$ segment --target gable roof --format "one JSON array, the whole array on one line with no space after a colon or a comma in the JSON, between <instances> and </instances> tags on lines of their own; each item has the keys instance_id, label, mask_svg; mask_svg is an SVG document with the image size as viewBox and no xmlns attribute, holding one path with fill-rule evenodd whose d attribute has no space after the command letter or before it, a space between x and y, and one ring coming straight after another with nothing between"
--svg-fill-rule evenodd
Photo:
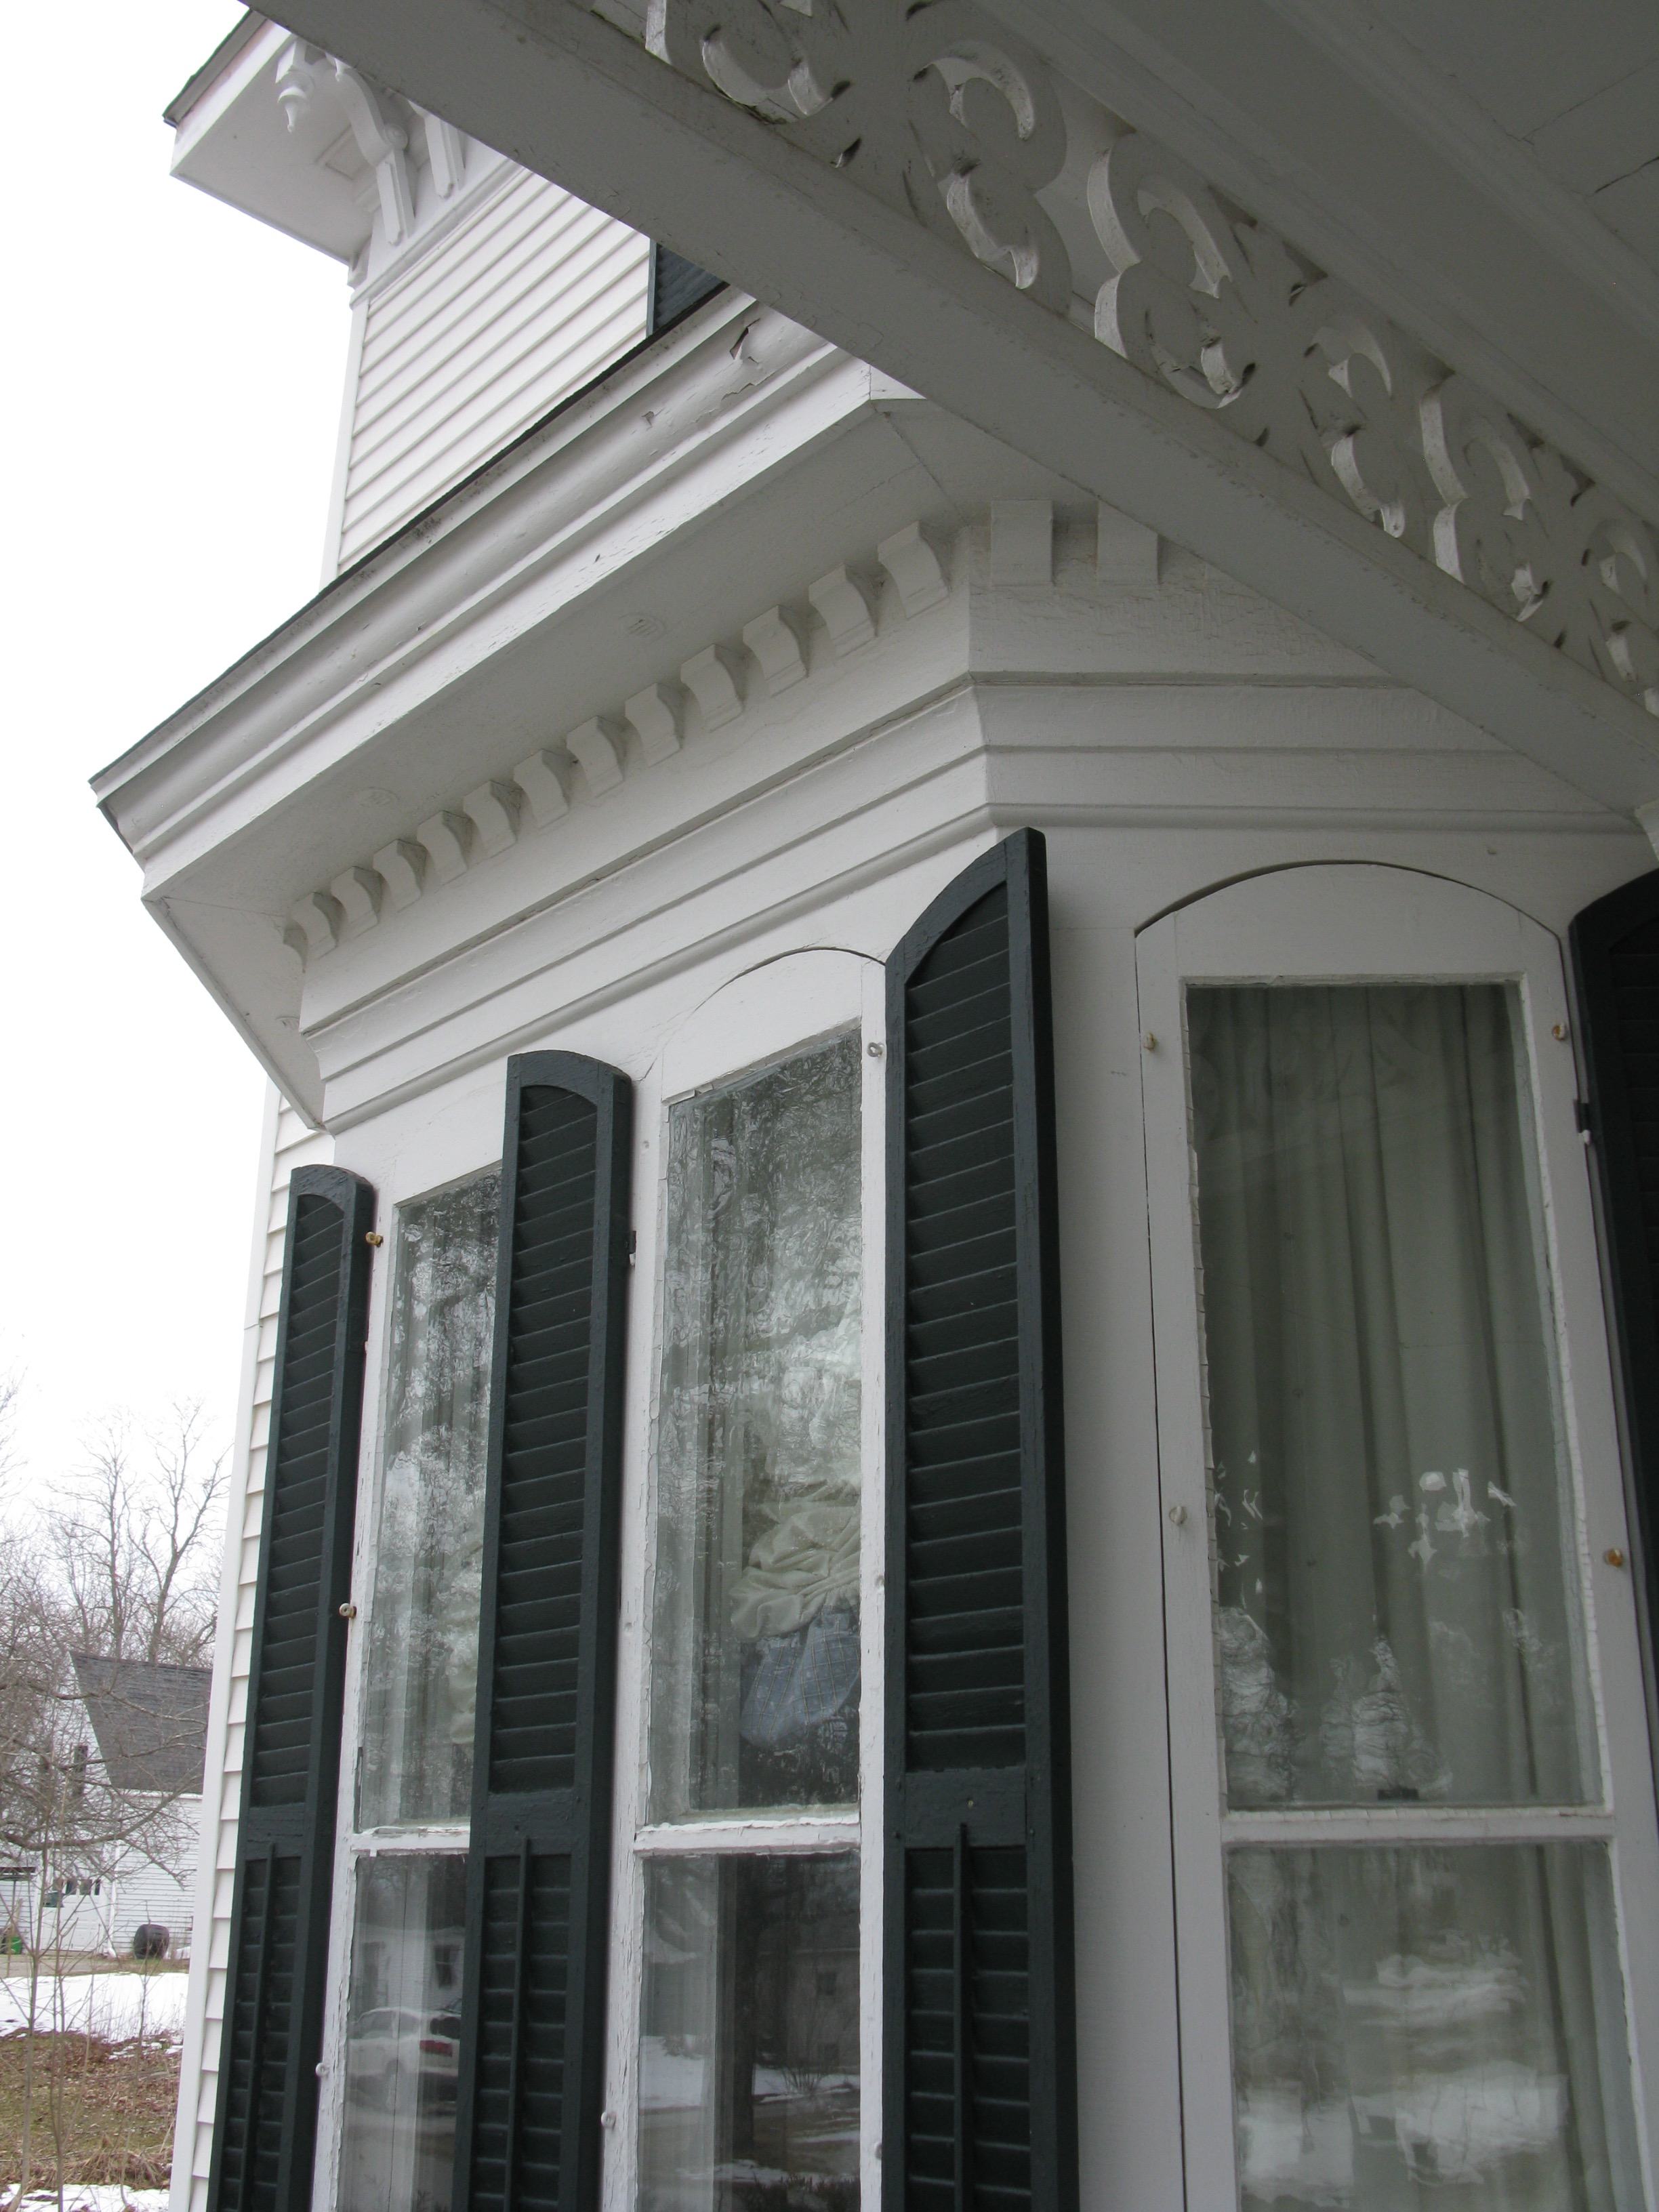
<instances>
[{"instance_id":1,"label":"gable roof","mask_svg":"<svg viewBox=\"0 0 1659 2212\"><path fill-rule=\"evenodd\" d=\"M71 1655L78 1689L88 1711L109 1782L118 1789L199 1795L204 1779L211 1668L108 1658L77 1652Z\"/></svg>"}]
</instances>

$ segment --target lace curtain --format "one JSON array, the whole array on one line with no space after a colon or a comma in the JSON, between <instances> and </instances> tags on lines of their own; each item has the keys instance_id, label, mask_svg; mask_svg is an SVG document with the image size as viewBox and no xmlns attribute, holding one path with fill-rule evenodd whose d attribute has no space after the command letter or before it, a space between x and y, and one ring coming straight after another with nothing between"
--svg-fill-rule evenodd
<instances>
[{"instance_id":1,"label":"lace curtain","mask_svg":"<svg viewBox=\"0 0 1659 2212\"><path fill-rule=\"evenodd\" d=\"M1596 1795L1595 1737L1572 1564L1577 1559L1518 997L1502 985L1193 988L1188 1003L1212 1473L1218 1671L1228 1808L1573 1805ZM1598 1845L1387 1843L1356 1847L1234 1849L1228 1860L1232 2034L1243 2206L1458 2204L1605 2212L1638 2200L1618 1963L1605 1855Z\"/></svg>"}]
</instances>

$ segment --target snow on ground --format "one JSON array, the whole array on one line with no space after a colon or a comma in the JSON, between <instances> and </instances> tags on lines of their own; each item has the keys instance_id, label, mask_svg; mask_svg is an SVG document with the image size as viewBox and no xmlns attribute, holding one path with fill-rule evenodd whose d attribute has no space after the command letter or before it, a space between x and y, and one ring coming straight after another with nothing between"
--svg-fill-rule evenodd
<instances>
[{"instance_id":1,"label":"snow on ground","mask_svg":"<svg viewBox=\"0 0 1659 2212\"><path fill-rule=\"evenodd\" d=\"M143 2033L178 2040L182 2032L188 1975L176 1972L152 1974L113 1971L106 1974L65 1976L59 1984L42 1973L35 1994L36 2033L62 2031L121 2040ZM0 2036L16 2034L26 2026L30 1990L29 1978L15 1973L0 1978ZM100 2204L94 2212L112 2212Z\"/></svg>"},{"instance_id":2,"label":"snow on ground","mask_svg":"<svg viewBox=\"0 0 1659 2212\"><path fill-rule=\"evenodd\" d=\"M127 2189L119 2185L65 2184L64 2193L64 2212L166 2212L169 2193L164 2190ZM35 2191L23 2200L24 2212L58 2212L56 2189ZM3 2192L7 2200L15 2191L15 2183Z\"/></svg>"}]
</instances>

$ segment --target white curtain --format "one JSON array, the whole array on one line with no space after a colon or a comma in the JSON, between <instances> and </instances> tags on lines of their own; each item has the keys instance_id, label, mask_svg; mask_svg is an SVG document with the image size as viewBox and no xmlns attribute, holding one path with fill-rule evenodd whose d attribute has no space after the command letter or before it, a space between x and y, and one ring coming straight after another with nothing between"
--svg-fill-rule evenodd
<instances>
[{"instance_id":1,"label":"white curtain","mask_svg":"<svg viewBox=\"0 0 1659 2212\"><path fill-rule=\"evenodd\" d=\"M1230 1807L1575 1804L1597 1786L1571 1562L1576 1557L1517 1000L1500 985L1194 988L1188 998L1216 1564L1216 1639ZM1231 2014L1242 2204L1382 2208L1455 2202L1481 2212L1609 2212L1638 2202L1622 2002L1604 1853L1597 1845L1386 1846L1234 1850L1229 1865Z\"/></svg>"},{"instance_id":2,"label":"white curtain","mask_svg":"<svg viewBox=\"0 0 1659 2212\"><path fill-rule=\"evenodd\" d=\"M1575 1802L1595 1790L1593 1753L1565 1559L1572 1555L1533 1161L1522 1117L1510 992L1500 986L1194 988L1189 1010L1230 1802Z\"/></svg>"}]
</instances>

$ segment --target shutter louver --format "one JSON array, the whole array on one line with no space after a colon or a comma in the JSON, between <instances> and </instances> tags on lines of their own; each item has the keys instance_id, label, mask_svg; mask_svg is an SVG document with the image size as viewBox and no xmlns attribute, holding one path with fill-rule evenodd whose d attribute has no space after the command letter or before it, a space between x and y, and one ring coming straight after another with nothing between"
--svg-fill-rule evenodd
<instances>
[{"instance_id":1,"label":"shutter louver","mask_svg":"<svg viewBox=\"0 0 1659 2212\"><path fill-rule=\"evenodd\" d=\"M924 914L893 955L888 971L888 1449L884 2200L886 2212L1068 2212L1077 2201L1068 1698L1053 1087L1044 841L1022 830L975 861Z\"/></svg>"},{"instance_id":2,"label":"shutter louver","mask_svg":"<svg viewBox=\"0 0 1659 2212\"><path fill-rule=\"evenodd\" d=\"M349 1599L371 1259L374 1193L362 1180L335 1168L300 1168L290 1183L245 1736L241 1808L210 2197L213 2212L308 2212L311 2197L336 1820L347 1624L339 1608Z\"/></svg>"},{"instance_id":3,"label":"shutter louver","mask_svg":"<svg viewBox=\"0 0 1659 2212\"><path fill-rule=\"evenodd\" d=\"M1572 924L1571 939L1590 1109L1591 1153L1601 1202L1638 1522L1643 1548L1648 1664L1655 1668L1659 1632L1659 871L1622 887L1583 911Z\"/></svg>"},{"instance_id":4,"label":"shutter louver","mask_svg":"<svg viewBox=\"0 0 1659 2212\"><path fill-rule=\"evenodd\" d=\"M593 1061L566 1054L532 1054L509 1061L484 1538L465 1971L453 2203L456 2212L584 2212L598 2202L608 1896L632 1092L625 1076Z\"/></svg>"},{"instance_id":5,"label":"shutter louver","mask_svg":"<svg viewBox=\"0 0 1659 2212\"><path fill-rule=\"evenodd\" d=\"M652 246L647 321L648 336L654 337L723 288L723 281L658 242Z\"/></svg>"}]
</instances>

